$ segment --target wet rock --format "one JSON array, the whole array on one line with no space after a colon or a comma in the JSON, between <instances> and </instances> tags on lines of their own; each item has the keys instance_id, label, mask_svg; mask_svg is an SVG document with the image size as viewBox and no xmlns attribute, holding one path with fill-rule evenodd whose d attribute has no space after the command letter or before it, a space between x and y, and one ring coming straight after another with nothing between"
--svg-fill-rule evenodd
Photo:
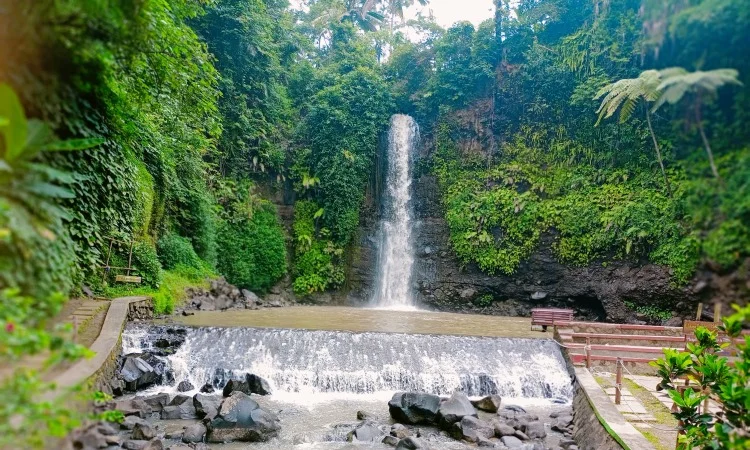
<instances>
[{"instance_id":1,"label":"wet rock","mask_svg":"<svg viewBox=\"0 0 750 450\"><path fill-rule=\"evenodd\" d=\"M193 450L193 448L183 444L175 444L177 445L173 445L167 448L167 450Z\"/></svg>"},{"instance_id":2,"label":"wet rock","mask_svg":"<svg viewBox=\"0 0 750 450\"><path fill-rule=\"evenodd\" d=\"M381 442L384 433L383 433L374 422L365 421L347 435L347 441L351 442L356 440L362 442Z\"/></svg>"},{"instance_id":3,"label":"wet rock","mask_svg":"<svg viewBox=\"0 0 750 450\"><path fill-rule=\"evenodd\" d=\"M501 440L503 444L504 445L510 449L516 448L520 448L523 444L521 440L514 436L502 436Z\"/></svg>"},{"instance_id":4,"label":"wet rock","mask_svg":"<svg viewBox=\"0 0 750 450\"><path fill-rule=\"evenodd\" d=\"M118 397L123 395L125 388L125 382L121 379L117 378L110 381L109 384L109 388L113 397Z\"/></svg>"},{"instance_id":5,"label":"wet rock","mask_svg":"<svg viewBox=\"0 0 750 450\"><path fill-rule=\"evenodd\" d=\"M374 420L378 418L374 415L368 412L360 410L358 410L356 414L357 420Z\"/></svg>"},{"instance_id":6,"label":"wet rock","mask_svg":"<svg viewBox=\"0 0 750 450\"><path fill-rule=\"evenodd\" d=\"M253 374L249 374L246 378L247 383L252 394L256 394L265 396L271 394L271 390L270 385L267 380L259 376Z\"/></svg>"},{"instance_id":7,"label":"wet rock","mask_svg":"<svg viewBox=\"0 0 750 450\"><path fill-rule=\"evenodd\" d=\"M494 422L494 426L495 436L499 438L506 436L513 436L516 430L511 426L505 423L499 422Z\"/></svg>"},{"instance_id":8,"label":"wet rock","mask_svg":"<svg viewBox=\"0 0 750 450\"><path fill-rule=\"evenodd\" d=\"M565 432L572 423L574 417L566 415L567 416L558 416L556 423L551 426L552 430L560 432Z\"/></svg>"},{"instance_id":9,"label":"wet rock","mask_svg":"<svg viewBox=\"0 0 750 450\"><path fill-rule=\"evenodd\" d=\"M187 419L193 419L197 417L195 408L193 405L192 398L182 394L177 394L168 405L164 407L161 413L161 418L164 420Z\"/></svg>"},{"instance_id":10,"label":"wet rock","mask_svg":"<svg viewBox=\"0 0 750 450\"><path fill-rule=\"evenodd\" d=\"M206 426L201 423L197 423L185 427L182 437L182 442L187 443L195 443L202 442L207 430Z\"/></svg>"},{"instance_id":11,"label":"wet rock","mask_svg":"<svg viewBox=\"0 0 750 450\"><path fill-rule=\"evenodd\" d=\"M132 440L144 440L148 441L156 437L156 431L150 424L146 423L136 423L133 428L131 436Z\"/></svg>"},{"instance_id":12,"label":"wet rock","mask_svg":"<svg viewBox=\"0 0 750 450\"><path fill-rule=\"evenodd\" d=\"M161 440L157 439L154 439L150 441L142 440L132 440L126 441L122 444L122 448L129 450L163 450L163 444Z\"/></svg>"},{"instance_id":13,"label":"wet rock","mask_svg":"<svg viewBox=\"0 0 750 450\"><path fill-rule=\"evenodd\" d=\"M506 414L511 413L515 414L522 413L526 413L527 411L523 408L519 406L515 405L507 405L500 411L497 412Z\"/></svg>"},{"instance_id":14,"label":"wet rock","mask_svg":"<svg viewBox=\"0 0 750 450\"><path fill-rule=\"evenodd\" d=\"M193 385L189 381L185 380L183 380L178 384L177 388L178 392L187 392L191 391L195 389Z\"/></svg>"},{"instance_id":15,"label":"wet rock","mask_svg":"<svg viewBox=\"0 0 750 450\"><path fill-rule=\"evenodd\" d=\"M419 438L413 437L407 437L407 438L400 440L396 447L396 450L429 450L430 448L425 441Z\"/></svg>"},{"instance_id":16,"label":"wet rock","mask_svg":"<svg viewBox=\"0 0 750 450\"><path fill-rule=\"evenodd\" d=\"M169 402L169 394L165 393L160 393L146 397L142 397L143 402L150 406L151 406L152 412L160 412ZM140 398L139 396L135 398Z\"/></svg>"},{"instance_id":17,"label":"wet rock","mask_svg":"<svg viewBox=\"0 0 750 450\"><path fill-rule=\"evenodd\" d=\"M428 424L435 423L440 405L440 397L431 394L410 392L408 393L400 392L395 394L389 402L389 411L392 418L398 422L409 424Z\"/></svg>"},{"instance_id":18,"label":"wet rock","mask_svg":"<svg viewBox=\"0 0 750 450\"><path fill-rule=\"evenodd\" d=\"M576 442L572 439L568 438L562 438L559 442L559 446L564 449L569 450L569 447L574 446L576 446Z\"/></svg>"},{"instance_id":19,"label":"wet rock","mask_svg":"<svg viewBox=\"0 0 750 450\"><path fill-rule=\"evenodd\" d=\"M539 421L533 421L526 424L525 434L531 439L542 439L546 438L547 432L546 434L544 423Z\"/></svg>"},{"instance_id":20,"label":"wet rock","mask_svg":"<svg viewBox=\"0 0 750 450\"><path fill-rule=\"evenodd\" d=\"M519 430L516 430L514 434L514 436L523 441L525 441L529 440L529 436L528 436L523 432Z\"/></svg>"},{"instance_id":21,"label":"wet rock","mask_svg":"<svg viewBox=\"0 0 750 450\"><path fill-rule=\"evenodd\" d=\"M215 389L213 385L209 383L206 383L205 385L201 387L200 392L203 393L214 393L215 391Z\"/></svg>"},{"instance_id":22,"label":"wet rock","mask_svg":"<svg viewBox=\"0 0 750 450\"><path fill-rule=\"evenodd\" d=\"M247 395L241 392L233 392L222 403L217 416L210 422L206 439L210 442L241 441L248 442L256 442L265 441L278 435L280 428L278 416L262 408Z\"/></svg>"},{"instance_id":23,"label":"wet rock","mask_svg":"<svg viewBox=\"0 0 750 450\"><path fill-rule=\"evenodd\" d=\"M126 355L119 372L119 376L125 383L126 390L132 391L136 391L152 385L161 381L166 372L166 367L165 362L161 360L155 355L148 353L134 354Z\"/></svg>"},{"instance_id":24,"label":"wet rock","mask_svg":"<svg viewBox=\"0 0 750 450\"><path fill-rule=\"evenodd\" d=\"M572 408L567 407L569 408L565 408L558 410L554 411L548 416L551 418L557 418L561 416L572 416Z\"/></svg>"},{"instance_id":25,"label":"wet rock","mask_svg":"<svg viewBox=\"0 0 750 450\"><path fill-rule=\"evenodd\" d=\"M495 432L494 428L491 424L472 416L464 416L461 421L456 423L460 432L460 436L458 438L474 443L479 442L480 438L488 439L495 436Z\"/></svg>"},{"instance_id":26,"label":"wet rock","mask_svg":"<svg viewBox=\"0 0 750 450\"><path fill-rule=\"evenodd\" d=\"M548 294L546 292L540 291L536 291L531 294L531 299L536 301L545 299L546 298Z\"/></svg>"},{"instance_id":27,"label":"wet rock","mask_svg":"<svg viewBox=\"0 0 750 450\"><path fill-rule=\"evenodd\" d=\"M393 447L397 446L400 440L399 438L389 435L388 435L383 438L382 443Z\"/></svg>"},{"instance_id":28,"label":"wet rock","mask_svg":"<svg viewBox=\"0 0 750 450\"><path fill-rule=\"evenodd\" d=\"M473 406L480 410L494 413L497 412L500 407L501 403L501 397L498 395L491 395L483 398L479 400L476 400L471 402Z\"/></svg>"},{"instance_id":29,"label":"wet rock","mask_svg":"<svg viewBox=\"0 0 750 450\"><path fill-rule=\"evenodd\" d=\"M477 441L477 445L478 447L487 448L496 448L496 443L488 439L484 438L480 436Z\"/></svg>"},{"instance_id":30,"label":"wet rock","mask_svg":"<svg viewBox=\"0 0 750 450\"><path fill-rule=\"evenodd\" d=\"M220 407L222 400L220 397L213 395L211 396L198 393L193 398L193 405L195 409L197 417L201 419L206 418L210 420L216 416Z\"/></svg>"},{"instance_id":31,"label":"wet rock","mask_svg":"<svg viewBox=\"0 0 750 450\"><path fill-rule=\"evenodd\" d=\"M146 424L147 422L143 419L139 417L135 416L127 416L124 420L119 426L123 429L129 430L133 430L136 424Z\"/></svg>"},{"instance_id":32,"label":"wet rock","mask_svg":"<svg viewBox=\"0 0 750 450\"><path fill-rule=\"evenodd\" d=\"M70 433L63 444L63 448L66 450L70 449L87 450L95 450L105 448L109 445L107 438L110 437L99 430L96 424L92 424L87 426L77 429Z\"/></svg>"},{"instance_id":33,"label":"wet rock","mask_svg":"<svg viewBox=\"0 0 750 450\"><path fill-rule=\"evenodd\" d=\"M123 400L115 402L115 409L121 411L125 417L136 415L142 418L146 417L152 413L152 409L143 399L137 398L127 400Z\"/></svg>"},{"instance_id":34,"label":"wet rock","mask_svg":"<svg viewBox=\"0 0 750 450\"><path fill-rule=\"evenodd\" d=\"M412 435L411 431L405 426L397 423L391 426L390 435L399 439L403 439Z\"/></svg>"},{"instance_id":35,"label":"wet rock","mask_svg":"<svg viewBox=\"0 0 750 450\"><path fill-rule=\"evenodd\" d=\"M477 417L477 412L466 395L460 392L456 392L451 397L440 404L438 411L438 421L440 426L444 429L449 430L451 425L459 421L466 416L472 416Z\"/></svg>"}]
</instances>

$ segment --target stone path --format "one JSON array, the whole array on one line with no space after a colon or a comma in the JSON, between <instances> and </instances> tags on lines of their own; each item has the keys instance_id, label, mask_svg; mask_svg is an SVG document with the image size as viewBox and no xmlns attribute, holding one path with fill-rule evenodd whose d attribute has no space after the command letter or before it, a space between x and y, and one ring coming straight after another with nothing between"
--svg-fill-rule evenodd
<instances>
[{"instance_id":1,"label":"stone path","mask_svg":"<svg viewBox=\"0 0 750 450\"><path fill-rule=\"evenodd\" d=\"M107 301L86 299L79 302L74 310L65 318L64 322L67 323L72 324L79 334L85 330L90 323L92 319L100 313L105 312L111 302ZM98 329L96 334L98 335Z\"/></svg>"},{"instance_id":2,"label":"stone path","mask_svg":"<svg viewBox=\"0 0 750 450\"><path fill-rule=\"evenodd\" d=\"M672 399L669 396L666 391L657 391L656 386L660 383L660 378L651 376L627 375L626 377L645 389L660 401L666 408L671 410L673 403ZM709 411L713 413L719 412L721 409L719 405L713 401L709 401Z\"/></svg>"},{"instance_id":3,"label":"stone path","mask_svg":"<svg viewBox=\"0 0 750 450\"><path fill-rule=\"evenodd\" d=\"M621 403L615 406L629 422L656 422L657 420L647 410L640 401L637 400L627 388L623 386L621 389ZM615 394L616 388L613 387L605 389L605 391L613 403L615 402Z\"/></svg>"}]
</instances>

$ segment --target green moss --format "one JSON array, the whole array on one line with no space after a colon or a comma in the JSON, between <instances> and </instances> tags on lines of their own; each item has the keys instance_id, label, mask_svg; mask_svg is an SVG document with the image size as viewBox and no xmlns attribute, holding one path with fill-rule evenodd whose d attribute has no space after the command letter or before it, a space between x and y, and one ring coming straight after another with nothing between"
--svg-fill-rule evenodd
<instances>
[{"instance_id":1,"label":"green moss","mask_svg":"<svg viewBox=\"0 0 750 450\"><path fill-rule=\"evenodd\" d=\"M129 161L135 166L135 180L136 196L135 194L136 203L134 210L135 216L133 220L133 235L139 238L145 238L148 236L152 221L152 215L155 197L154 182L153 178L147 169L144 163L136 158L130 158Z\"/></svg>"}]
</instances>

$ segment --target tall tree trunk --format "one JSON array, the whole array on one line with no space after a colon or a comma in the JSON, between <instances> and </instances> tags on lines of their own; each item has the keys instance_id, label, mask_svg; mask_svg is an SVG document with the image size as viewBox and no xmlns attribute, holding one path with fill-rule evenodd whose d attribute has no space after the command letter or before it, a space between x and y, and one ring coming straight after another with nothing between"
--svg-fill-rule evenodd
<instances>
[{"instance_id":1,"label":"tall tree trunk","mask_svg":"<svg viewBox=\"0 0 750 450\"><path fill-rule=\"evenodd\" d=\"M670 184L668 178L666 174L664 165L659 146L653 129L651 119L651 115L647 105L646 113L647 121L649 130L652 138L656 153L658 161L665 183L666 188L669 196L672 197L672 192Z\"/></svg>"},{"instance_id":2,"label":"tall tree trunk","mask_svg":"<svg viewBox=\"0 0 750 450\"><path fill-rule=\"evenodd\" d=\"M696 104L695 110L696 120L700 135L704 145L709 161L711 169L713 174L717 180L722 180L718 172L715 162L713 153L708 140L706 136L704 128L702 123L701 108L701 103L699 100Z\"/></svg>"}]
</instances>

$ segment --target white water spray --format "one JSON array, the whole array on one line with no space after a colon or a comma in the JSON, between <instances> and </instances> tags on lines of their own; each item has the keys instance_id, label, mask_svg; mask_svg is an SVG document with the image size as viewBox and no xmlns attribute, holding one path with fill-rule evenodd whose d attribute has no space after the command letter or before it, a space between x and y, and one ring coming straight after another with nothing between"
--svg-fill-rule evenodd
<instances>
[{"instance_id":1,"label":"white water spray","mask_svg":"<svg viewBox=\"0 0 750 450\"><path fill-rule=\"evenodd\" d=\"M415 309L411 289L411 278L414 259L411 239L412 233L411 188L411 166L413 150L417 142L419 133L417 124L410 116L397 114L391 117L388 143L388 168L387 172L379 256L379 268L374 301L375 307L387 309Z\"/></svg>"}]
</instances>

